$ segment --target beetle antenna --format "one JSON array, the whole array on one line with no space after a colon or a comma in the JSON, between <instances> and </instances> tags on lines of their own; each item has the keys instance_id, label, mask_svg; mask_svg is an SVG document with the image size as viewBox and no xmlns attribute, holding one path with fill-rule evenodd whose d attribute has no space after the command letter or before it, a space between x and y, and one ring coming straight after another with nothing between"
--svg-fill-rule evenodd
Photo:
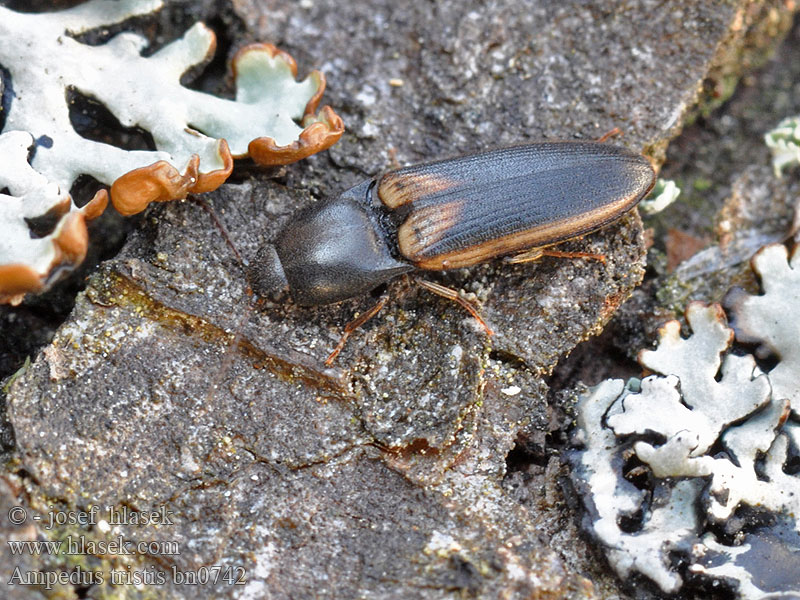
<instances>
[{"instance_id":1,"label":"beetle antenna","mask_svg":"<svg viewBox=\"0 0 800 600\"><path fill-rule=\"evenodd\" d=\"M216 212L204 198L192 195L191 199L197 204L209 215L213 222L224 238L228 246L244 268L250 265L243 257L234 243L224 224L220 221Z\"/></svg>"},{"instance_id":2,"label":"beetle antenna","mask_svg":"<svg viewBox=\"0 0 800 600\"><path fill-rule=\"evenodd\" d=\"M453 301L457 303L470 313L478 322L490 337L495 334L480 315L477 308L473 304L462 297L458 291L452 289L433 282L418 278L414 278L416 283L435 294Z\"/></svg>"},{"instance_id":3,"label":"beetle antenna","mask_svg":"<svg viewBox=\"0 0 800 600\"><path fill-rule=\"evenodd\" d=\"M243 314L236 326L235 332L227 346L220 368L209 384L206 395L206 404L210 402L217 388L231 366L234 358L233 353L238 347L243 335L244 326L251 317L255 301L255 297L249 283L245 283L245 292L248 301ZM227 245L239 262L246 276L248 263L238 250L226 228L211 205L203 197L191 196L192 200L197 204L208 214L215 226L221 234Z\"/></svg>"},{"instance_id":4,"label":"beetle antenna","mask_svg":"<svg viewBox=\"0 0 800 600\"><path fill-rule=\"evenodd\" d=\"M247 285L245 292L249 300L244 312L235 329L235 333L226 348L221 365L217 373L213 378L208 387L206 395L206 404L208 405L218 388L220 383L232 365L234 358L234 351L238 348L243 336L244 327L248 320L250 319L255 302L255 298L249 285Z\"/></svg>"}]
</instances>

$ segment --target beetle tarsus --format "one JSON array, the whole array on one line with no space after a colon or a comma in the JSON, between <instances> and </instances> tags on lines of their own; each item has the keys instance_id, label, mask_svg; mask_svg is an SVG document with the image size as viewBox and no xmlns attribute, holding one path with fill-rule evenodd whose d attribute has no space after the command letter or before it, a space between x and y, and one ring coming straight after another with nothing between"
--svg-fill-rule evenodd
<instances>
[{"instance_id":1,"label":"beetle tarsus","mask_svg":"<svg viewBox=\"0 0 800 600\"><path fill-rule=\"evenodd\" d=\"M606 258L604 254L581 252L571 252L551 250L542 250L542 256L550 256L560 258L580 258L590 260L595 260L605 264Z\"/></svg>"},{"instance_id":2,"label":"beetle tarsus","mask_svg":"<svg viewBox=\"0 0 800 600\"><path fill-rule=\"evenodd\" d=\"M538 261L544 254L543 248L532 248L528 250L505 258L505 261L510 264L518 264Z\"/></svg>"},{"instance_id":3,"label":"beetle tarsus","mask_svg":"<svg viewBox=\"0 0 800 600\"><path fill-rule=\"evenodd\" d=\"M518 264L537 261L544 256L548 256L560 258L580 258L590 260L596 260L603 263L606 263L605 255L601 254L584 252L572 252L551 250L540 248L535 248L507 258L507 262L511 264Z\"/></svg>"},{"instance_id":4,"label":"beetle tarsus","mask_svg":"<svg viewBox=\"0 0 800 600\"><path fill-rule=\"evenodd\" d=\"M477 308L471 303L465 299L455 290L427 280L416 278L415 282L435 294L457 303L470 313L482 327L489 336L495 335L493 331L486 323L479 313Z\"/></svg>"},{"instance_id":5,"label":"beetle tarsus","mask_svg":"<svg viewBox=\"0 0 800 600\"><path fill-rule=\"evenodd\" d=\"M332 365L345 345L352 332L359 328L376 315L386 304L389 298L388 294L384 294L374 306L345 325L342 335L337 345L325 361L325 365L329 367Z\"/></svg>"},{"instance_id":6,"label":"beetle tarsus","mask_svg":"<svg viewBox=\"0 0 800 600\"><path fill-rule=\"evenodd\" d=\"M614 127L614 128L607 132L595 141L599 142L597 143L602 143L613 137L623 134L622 130L618 127Z\"/></svg>"}]
</instances>

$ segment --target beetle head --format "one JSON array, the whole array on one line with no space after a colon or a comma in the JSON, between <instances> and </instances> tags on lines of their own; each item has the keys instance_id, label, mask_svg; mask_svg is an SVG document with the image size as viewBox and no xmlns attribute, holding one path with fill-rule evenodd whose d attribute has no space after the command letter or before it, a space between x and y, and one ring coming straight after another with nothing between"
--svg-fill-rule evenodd
<instances>
[{"instance_id":1,"label":"beetle head","mask_svg":"<svg viewBox=\"0 0 800 600\"><path fill-rule=\"evenodd\" d=\"M261 297L276 300L281 300L288 294L289 286L281 261L274 246L270 244L264 244L258 251L250 273L250 283L253 291Z\"/></svg>"}]
</instances>

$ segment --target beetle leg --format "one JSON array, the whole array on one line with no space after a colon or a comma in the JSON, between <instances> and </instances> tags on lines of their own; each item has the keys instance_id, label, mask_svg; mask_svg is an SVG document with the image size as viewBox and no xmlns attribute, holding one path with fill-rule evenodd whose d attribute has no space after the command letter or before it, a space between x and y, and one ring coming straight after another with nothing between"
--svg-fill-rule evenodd
<instances>
[{"instance_id":1,"label":"beetle leg","mask_svg":"<svg viewBox=\"0 0 800 600\"><path fill-rule=\"evenodd\" d=\"M494 335L494 333L480 315L477 308L471 303L465 299L455 290L427 280L415 278L415 282L435 294L450 300L454 301L460 305L472 315L484 329L489 336Z\"/></svg>"},{"instance_id":2,"label":"beetle leg","mask_svg":"<svg viewBox=\"0 0 800 600\"><path fill-rule=\"evenodd\" d=\"M347 340L351 333L363 325L377 314L386 304L389 298L388 294L384 294L374 306L345 325L343 333L337 345L325 361L325 365L330 367L344 347Z\"/></svg>"},{"instance_id":3,"label":"beetle leg","mask_svg":"<svg viewBox=\"0 0 800 600\"><path fill-rule=\"evenodd\" d=\"M606 259L604 254L591 253L585 252L569 252L550 250L544 250L541 255L563 258L582 258L590 260L596 260L605 264Z\"/></svg>"},{"instance_id":4,"label":"beetle leg","mask_svg":"<svg viewBox=\"0 0 800 600\"><path fill-rule=\"evenodd\" d=\"M605 255L601 254L582 252L569 252L553 250L549 250L545 248L533 248L524 252L507 258L506 261L511 264L515 264L529 262L537 261L543 256L549 256L561 258L582 258L592 260L596 260L605 264Z\"/></svg>"},{"instance_id":5,"label":"beetle leg","mask_svg":"<svg viewBox=\"0 0 800 600\"><path fill-rule=\"evenodd\" d=\"M622 135L622 131L619 127L615 127L596 140L598 143L602 143L606 141L612 137L614 137L618 135Z\"/></svg>"},{"instance_id":6,"label":"beetle leg","mask_svg":"<svg viewBox=\"0 0 800 600\"><path fill-rule=\"evenodd\" d=\"M539 260L544 254L544 248L539 247L537 248L532 248L515 255L506 257L504 260L510 264L515 264L519 263L532 262Z\"/></svg>"}]
</instances>

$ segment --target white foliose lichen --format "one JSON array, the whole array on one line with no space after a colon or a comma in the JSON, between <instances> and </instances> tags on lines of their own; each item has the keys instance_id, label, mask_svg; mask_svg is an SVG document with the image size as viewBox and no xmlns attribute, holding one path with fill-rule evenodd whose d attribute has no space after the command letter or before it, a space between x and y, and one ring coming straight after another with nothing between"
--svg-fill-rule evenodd
<instances>
[{"instance_id":1,"label":"white foliose lichen","mask_svg":"<svg viewBox=\"0 0 800 600\"><path fill-rule=\"evenodd\" d=\"M659 213L675 202L681 193L680 189L673 180L658 178L652 191L648 197L640 202L639 209L646 214L651 215Z\"/></svg>"},{"instance_id":2,"label":"white foliose lichen","mask_svg":"<svg viewBox=\"0 0 800 600\"><path fill-rule=\"evenodd\" d=\"M773 156L772 160L774 171L776 176L780 177L784 168L800 164L800 116L783 119L777 127L765 134L765 143L769 148Z\"/></svg>"},{"instance_id":3,"label":"white foliose lichen","mask_svg":"<svg viewBox=\"0 0 800 600\"><path fill-rule=\"evenodd\" d=\"M3 233L0 237L0 254L4 259L5 265L0 265L0 279L4 276L8 282L13 278L13 265L18 264L30 265L35 273L47 273L53 265L62 262L63 255L70 252L72 248L65 248L62 240L67 242L67 247L74 236L75 225L86 236L83 215L86 209L75 211L71 220L68 216L59 219L55 228L49 234L39 237L32 237L29 221L59 209L64 215L69 215L71 206L70 196L28 164L28 152L33 143L32 135L22 131L13 131L0 135L0 190L6 189L8 194L0 193L0 221ZM22 291L31 282L25 281L26 269L17 274L21 280L18 286ZM82 247L79 239L78 250Z\"/></svg>"},{"instance_id":4,"label":"white foliose lichen","mask_svg":"<svg viewBox=\"0 0 800 600\"><path fill-rule=\"evenodd\" d=\"M682 339L678 321L669 322L660 330L658 349L639 353L641 365L658 374L640 380L603 382L582 397L578 407L577 451L572 455L574 481L587 506L586 527L605 549L611 566L624 579L638 573L655 582L665 593L676 593L687 581L700 586L727 585L739 599L800 595L800 421L796 410L800 403L800 251L789 262L783 245L765 247L753 258L753 269L760 275L764 294L755 297L737 290L727 300L739 340L762 343L779 361L768 373L761 372L752 356L730 353L735 331L727 327L722 307L691 303L686 312L692 334Z\"/></svg>"},{"instance_id":5,"label":"white foliose lichen","mask_svg":"<svg viewBox=\"0 0 800 600\"><path fill-rule=\"evenodd\" d=\"M7 238L0 248L0 302L18 302L24 292L45 288L56 273L74 266L86 252L59 257L53 236L19 231L20 217L46 217L55 222L54 232L67 221L97 213L99 201L88 211L81 211L77 201L65 204L63 198L82 174L111 187L111 201L123 215L143 210L150 202L183 198L190 193L214 190L229 176L233 157L250 156L262 164L287 164L328 147L342 135L342 120L327 106L316 112L326 82L317 70L299 82L293 58L268 44L253 44L240 50L232 61L237 96L232 101L184 87L179 78L191 68L207 61L215 51L215 34L201 23L193 25L183 37L144 57L142 53L149 43L143 36L121 31L102 44L89 45L74 37L161 9L162 0L91 0L72 8L50 13L20 13L0 6L0 65L7 74L1 90L4 146L19 148L21 132L32 137L30 166L48 182L43 196L35 196L22 169L19 181L4 184L11 193L0 197L0 237ZM130 150L82 136L71 123L70 97L76 94L102 104L124 127L138 127L151 135L155 149ZM5 167L6 180L15 176ZM22 196L15 191L22 186L27 191Z\"/></svg>"}]
</instances>

